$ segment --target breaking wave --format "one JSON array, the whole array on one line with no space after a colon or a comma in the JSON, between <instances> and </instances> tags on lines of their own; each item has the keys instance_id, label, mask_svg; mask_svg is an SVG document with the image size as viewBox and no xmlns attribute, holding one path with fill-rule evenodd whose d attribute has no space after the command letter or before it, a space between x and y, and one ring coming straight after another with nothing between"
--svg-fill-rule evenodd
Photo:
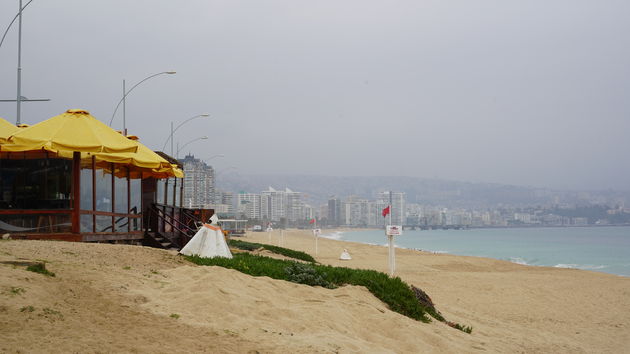
<instances>
[{"instance_id":1,"label":"breaking wave","mask_svg":"<svg viewBox=\"0 0 630 354\"><path fill-rule=\"evenodd\" d=\"M344 232L340 231L333 231L335 232L321 234L320 237L336 240L341 240Z\"/></svg>"},{"instance_id":2,"label":"breaking wave","mask_svg":"<svg viewBox=\"0 0 630 354\"><path fill-rule=\"evenodd\" d=\"M553 267L560 268L583 269L581 270L598 270L603 269L609 267L606 265L598 265L582 264L584 265L576 264L565 264L561 263L553 266Z\"/></svg>"},{"instance_id":3,"label":"breaking wave","mask_svg":"<svg viewBox=\"0 0 630 354\"><path fill-rule=\"evenodd\" d=\"M509 260L510 262L522 265L532 265L529 263L524 259L520 257L510 257Z\"/></svg>"}]
</instances>

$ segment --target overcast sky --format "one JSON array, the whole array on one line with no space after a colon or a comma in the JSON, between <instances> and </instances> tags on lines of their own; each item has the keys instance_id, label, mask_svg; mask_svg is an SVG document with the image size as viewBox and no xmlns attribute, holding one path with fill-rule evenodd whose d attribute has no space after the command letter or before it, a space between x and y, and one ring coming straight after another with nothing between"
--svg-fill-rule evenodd
<instances>
[{"instance_id":1,"label":"overcast sky","mask_svg":"<svg viewBox=\"0 0 630 354\"><path fill-rule=\"evenodd\" d=\"M170 132L170 121L178 123L197 114L209 113L212 118L190 121L177 132L174 140L182 145L206 134L210 139L193 142L181 151L203 158L225 154L210 161L219 171L235 165L240 173L276 173L342 175L400 175L573 189L630 189L630 0L614 0L378 1L266 1L137 1L35 0L23 11L22 95L31 98L51 98L51 102L27 102L22 105L22 122L33 124L73 108L84 108L107 124L122 93L122 80L127 79L127 88L154 73L175 69L176 75L160 75L139 85L127 98L127 129L149 147L160 151ZM17 21L0 49L0 99L16 99ZM20 7L17 0L0 1L0 30L4 30ZM0 103L0 117L15 122L16 103ZM122 129L122 114L117 114L112 127Z\"/></svg>"}]
</instances>

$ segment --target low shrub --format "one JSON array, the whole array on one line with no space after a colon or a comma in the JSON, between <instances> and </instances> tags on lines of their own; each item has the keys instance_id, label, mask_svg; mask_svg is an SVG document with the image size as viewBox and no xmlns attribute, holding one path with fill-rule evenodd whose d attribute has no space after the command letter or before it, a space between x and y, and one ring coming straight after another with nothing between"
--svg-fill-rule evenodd
<instances>
[{"instance_id":1,"label":"low shrub","mask_svg":"<svg viewBox=\"0 0 630 354\"><path fill-rule=\"evenodd\" d=\"M362 270L313 264L306 265L293 261L276 259L244 253L236 254L232 259L219 257L211 258L203 258L196 256L187 256L186 258L196 264L212 266L219 266L240 271L253 276L266 276L276 279L299 282L310 285L309 282L319 282L320 286L330 287L341 286L346 284L364 286L378 298L389 306L391 310L423 322L430 322L425 309L416 299L412 289L398 277L392 278L383 273L371 270Z\"/></svg>"},{"instance_id":2,"label":"low shrub","mask_svg":"<svg viewBox=\"0 0 630 354\"><path fill-rule=\"evenodd\" d=\"M375 296L388 305L391 310L416 320L424 322L431 322L427 314L435 319L461 331L468 333L472 333L472 327L463 325L445 320L441 313L435 308L431 299L425 292L404 282L398 277L391 278L387 274L373 270L355 269L316 264L315 260L308 254L280 247L237 240L230 240L230 246L250 251L263 248L275 253L310 262L306 264L290 260L282 260L246 253L235 254L232 259L219 257L211 258L203 258L196 256L185 256L188 260L199 265L218 266L236 270L252 276L266 276L276 279L314 286L320 286L332 289L346 284L364 286Z\"/></svg>"},{"instance_id":3,"label":"low shrub","mask_svg":"<svg viewBox=\"0 0 630 354\"><path fill-rule=\"evenodd\" d=\"M228 243L230 246L247 251L251 251L262 248L274 253L286 256L292 258L308 262L315 263L316 261L312 256L306 253L281 247L271 245L255 243L231 239Z\"/></svg>"},{"instance_id":4,"label":"low shrub","mask_svg":"<svg viewBox=\"0 0 630 354\"><path fill-rule=\"evenodd\" d=\"M469 334L472 333L473 328L471 327L473 326L465 326L461 325L458 323L447 321L446 324L453 328L455 328L459 330Z\"/></svg>"},{"instance_id":5,"label":"low shrub","mask_svg":"<svg viewBox=\"0 0 630 354\"><path fill-rule=\"evenodd\" d=\"M287 273L287 280L292 282L314 286L320 286L331 289L336 287L333 284L325 280L326 274L319 274L312 265L299 263L295 263L285 268L285 272Z\"/></svg>"},{"instance_id":6,"label":"low shrub","mask_svg":"<svg viewBox=\"0 0 630 354\"><path fill-rule=\"evenodd\" d=\"M29 271L42 274L47 276L54 277L55 277L55 273L48 271L44 263L36 263L38 264L31 265L26 268L27 271Z\"/></svg>"}]
</instances>

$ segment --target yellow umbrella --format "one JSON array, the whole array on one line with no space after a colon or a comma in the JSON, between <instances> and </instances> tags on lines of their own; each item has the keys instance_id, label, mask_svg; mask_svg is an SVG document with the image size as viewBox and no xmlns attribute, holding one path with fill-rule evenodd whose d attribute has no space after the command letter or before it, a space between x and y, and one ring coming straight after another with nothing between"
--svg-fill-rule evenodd
<instances>
[{"instance_id":1,"label":"yellow umbrella","mask_svg":"<svg viewBox=\"0 0 630 354\"><path fill-rule=\"evenodd\" d=\"M42 158L48 156L73 159L73 152L80 152L80 158L84 166L89 166L94 155L98 169L102 169L121 177L125 176L128 169L132 178L143 178L152 177L159 178L176 177L183 178L183 171L138 141L136 136L125 137L94 118L87 111L79 110L70 110L65 113L24 129L15 126L8 122L0 125L0 138L5 136L5 124L7 142L0 141L0 157L5 158ZM113 171L111 163L114 164Z\"/></svg>"},{"instance_id":2,"label":"yellow umbrella","mask_svg":"<svg viewBox=\"0 0 630 354\"><path fill-rule=\"evenodd\" d=\"M141 168L131 165L114 164L114 169L111 168L111 164L97 164L98 168L102 169L107 173L112 173L118 177L127 177L127 170L129 173L129 178L134 179L143 179L151 177L160 179L163 178L170 178L172 177L183 178L185 173L175 165L173 165L167 168L153 169L145 168Z\"/></svg>"},{"instance_id":3,"label":"yellow umbrella","mask_svg":"<svg viewBox=\"0 0 630 354\"><path fill-rule=\"evenodd\" d=\"M8 140L9 144L4 144L0 147L1 151L22 151L45 150L53 152L70 151L74 152L117 153L136 152L139 147L136 143L126 138L92 116L86 110L72 109L64 113L14 133Z\"/></svg>"},{"instance_id":4,"label":"yellow umbrella","mask_svg":"<svg viewBox=\"0 0 630 354\"><path fill-rule=\"evenodd\" d=\"M20 128L13 124L7 121L2 118L0 118L0 143L6 143L7 139L13 134L19 130L20 130Z\"/></svg>"},{"instance_id":5,"label":"yellow umbrella","mask_svg":"<svg viewBox=\"0 0 630 354\"><path fill-rule=\"evenodd\" d=\"M137 152L113 153L95 153L94 156L99 160L116 163L128 164L143 168L161 168L170 167L170 163L143 144L138 141L136 136L129 136L128 139L137 145Z\"/></svg>"},{"instance_id":6,"label":"yellow umbrella","mask_svg":"<svg viewBox=\"0 0 630 354\"><path fill-rule=\"evenodd\" d=\"M125 171L125 167L129 169L131 178L141 178L154 177L158 178L175 177L183 178L183 172L175 165L173 165L168 161L138 141L137 136L128 136L127 138L136 143L139 149L134 153L98 153L94 154L98 166L109 171L111 168L107 163L112 163L116 164L114 174L119 175L124 175Z\"/></svg>"}]
</instances>

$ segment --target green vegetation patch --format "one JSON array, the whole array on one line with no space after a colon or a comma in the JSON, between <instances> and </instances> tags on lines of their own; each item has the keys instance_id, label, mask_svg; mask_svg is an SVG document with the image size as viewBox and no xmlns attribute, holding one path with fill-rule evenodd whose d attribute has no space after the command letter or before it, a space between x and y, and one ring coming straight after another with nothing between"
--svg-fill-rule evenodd
<instances>
[{"instance_id":1,"label":"green vegetation patch","mask_svg":"<svg viewBox=\"0 0 630 354\"><path fill-rule=\"evenodd\" d=\"M23 306L25 307L20 308L20 312L34 312L35 310L35 308L33 306L29 305L27 306Z\"/></svg>"},{"instance_id":2,"label":"green vegetation patch","mask_svg":"<svg viewBox=\"0 0 630 354\"><path fill-rule=\"evenodd\" d=\"M315 263L316 261L312 256L306 253L276 246L268 245L264 244L254 243L244 241L231 239L227 244L232 247L248 251L253 251L262 248L271 252L282 255L292 258L304 261L309 262Z\"/></svg>"},{"instance_id":3,"label":"green vegetation patch","mask_svg":"<svg viewBox=\"0 0 630 354\"><path fill-rule=\"evenodd\" d=\"M46 269L45 263L36 263L38 264L31 265L26 268L27 271L29 271L42 274L48 276L55 277L55 273L51 272Z\"/></svg>"},{"instance_id":4,"label":"green vegetation patch","mask_svg":"<svg viewBox=\"0 0 630 354\"><path fill-rule=\"evenodd\" d=\"M26 292L26 290L20 287L10 287L9 292L13 295L18 295L22 294Z\"/></svg>"},{"instance_id":5,"label":"green vegetation patch","mask_svg":"<svg viewBox=\"0 0 630 354\"><path fill-rule=\"evenodd\" d=\"M309 285L317 285L332 288L348 284L366 287L372 294L388 305L391 310L416 320L424 322L431 322L426 313L430 314L438 320L443 321L442 317L435 311L430 312L418 302L412 289L398 277L392 278L383 273L372 270L364 270L313 264L304 264L294 261L273 259L268 257L253 255L245 253L235 254L232 259L219 257L211 258L203 258L196 256L186 256L188 260L199 265L218 266L236 270L254 276L266 276L276 279L297 282Z\"/></svg>"}]
</instances>

